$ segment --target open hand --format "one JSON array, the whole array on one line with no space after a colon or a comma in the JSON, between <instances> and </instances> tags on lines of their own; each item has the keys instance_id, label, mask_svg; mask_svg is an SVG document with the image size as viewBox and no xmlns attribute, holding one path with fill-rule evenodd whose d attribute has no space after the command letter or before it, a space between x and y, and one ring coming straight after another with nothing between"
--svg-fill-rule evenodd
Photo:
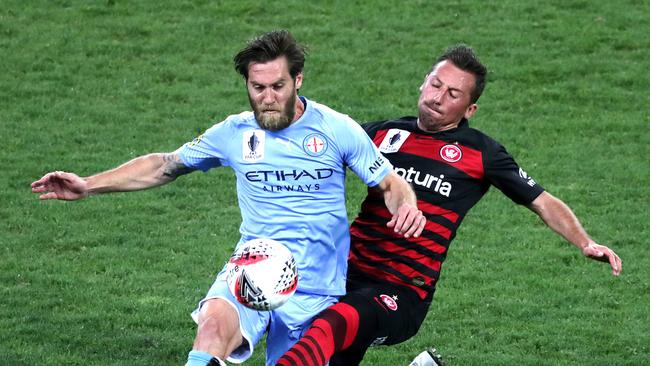
<instances>
[{"instance_id":1,"label":"open hand","mask_svg":"<svg viewBox=\"0 0 650 366\"><path fill-rule=\"evenodd\" d=\"M600 261L605 262L609 262L612 269L612 275L617 276L621 273L622 267L622 262L618 255L614 251L607 247L594 242L590 242L587 246L582 249L583 254L588 257Z\"/></svg>"},{"instance_id":2,"label":"open hand","mask_svg":"<svg viewBox=\"0 0 650 366\"><path fill-rule=\"evenodd\" d=\"M54 199L65 200L76 200L84 198L88 196L87 185L85 181L74 173L68 173L60 171L52 172L45 175L40 179L31 184L32 192L37 193L43 193L38 197L42 200Z\"/></svg>"}]
</instances>

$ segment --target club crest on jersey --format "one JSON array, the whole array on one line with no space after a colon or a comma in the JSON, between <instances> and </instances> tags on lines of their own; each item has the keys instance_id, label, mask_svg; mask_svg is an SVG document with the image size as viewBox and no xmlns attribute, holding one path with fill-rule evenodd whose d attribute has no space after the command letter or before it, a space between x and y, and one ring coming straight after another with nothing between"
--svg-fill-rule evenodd
<instances>
[{"instance_id":1,"label":"club crest on jersey","mask_svg":"<svg viewBox=\"0 0 650 366\"><path fill-rule=\"evenodd\" d=\"M462 157L462 151L457 145L451 144L447 144L442 147L439 152L442 159L448 162L453 163L458 162Z\"/></svg>"},{"instance_id":2,"label":"club crest on jersey","mask_svg":"<svg viewBox=\"0 0 650 366\"><path fill-rule=\"evenodd\" d=\"M381 294L380 297L381 300L389 310L396 311L398 307L397 302L397 296L393 296L393 297L383 294Z\"/></svg>"},{"instance_id":3,"label":"club crest on jersey","mask_svg":"<svg viewBox=\"0 0 650 366\"><path fill-rule=\"evenodd\" d=\"M261 160L264 158L265 144L265 131L259 129L246 131L243 133L242 148L243 155L242 157L244 161L253 162Z\"/></svg>"},{"instance_id":4,"label":"club crest on jersey","mask_svg":"<svg viewBox=\"0 0 650 366\"><path fill-rule=\"evenodd\" d=\"M319 133L315 133L307 136L303 141L303 149L308 155L316 157L323 155L326 151L328 147L327 142L323 135Z\"/></svg>"},{"instance_id":5,"label":"club crest on jersey","mask_svg":"<svg viewBox=\"0 0 650 366\"><path fill-rule=\"evenodd\" d=\"M389 129L386 135L379 146L379 150L383 153L394 153L398 151L409 136L410 132L405 130L397 129Z\"/></svg>"}]
</instances>

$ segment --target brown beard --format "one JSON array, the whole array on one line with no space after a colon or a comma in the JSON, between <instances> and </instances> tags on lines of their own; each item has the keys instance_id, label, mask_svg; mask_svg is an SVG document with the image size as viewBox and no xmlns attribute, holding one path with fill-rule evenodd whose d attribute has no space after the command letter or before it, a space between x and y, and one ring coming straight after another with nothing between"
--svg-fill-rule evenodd
<instances>
[{"instance_id":1,"label":"brown beard","mask_svg":"<svg viewBox=\"0 0 650 366\"><path fill-rule=\"evenodd\" d=\"M249 101L254 113L258 125L263 129L270 131L279 131L289 126L292 123L295 113L296 93L295 90L285 104L283 110L280 114L267 115L259 105L255 105L249 94Z\"/></svg>"}]
</instances>

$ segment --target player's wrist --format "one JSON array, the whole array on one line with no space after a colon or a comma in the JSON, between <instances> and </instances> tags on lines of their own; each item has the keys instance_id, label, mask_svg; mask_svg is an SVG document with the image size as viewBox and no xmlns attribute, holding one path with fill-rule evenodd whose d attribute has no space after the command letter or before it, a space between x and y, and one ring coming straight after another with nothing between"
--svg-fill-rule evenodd
<instances>
[{"instance_id":1,"label":"player's wrist","mask_svg":"<svg viewBox=\"0 0 650 366\"><path fill-rule=\"evenodd\" d=\"M94 195L102 193L102 192L98 187L95 181L93 176L89 176L91 177L83 177L82 179L85 184L84 185L81 191L77 193L83 197L81 198L85 198Z\"/></svg>"},{"instance_id":2,"label":"player's wrist","mask_svg":"<svg viewBox=\"0 0 650 366\"><path fill-rule=\"evenodd\" d=\"M593 254L599 252L598 247L597 249L598 244L592 240L589 240L585 242L585 243L581 248L581 252L586 256L593 256Z\"/></svg>"}]
</instances>

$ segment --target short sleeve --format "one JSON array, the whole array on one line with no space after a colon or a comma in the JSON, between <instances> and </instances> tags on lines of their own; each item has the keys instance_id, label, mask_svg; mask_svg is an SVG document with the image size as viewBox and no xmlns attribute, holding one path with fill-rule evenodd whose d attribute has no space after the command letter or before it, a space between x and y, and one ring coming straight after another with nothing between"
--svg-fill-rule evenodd
<instances>
[{"instance_id":1,"label":"short sleeve","mask_svg":"<svg viewBox=\"0 0 650 366\"><path fill-rule=\"evenodd\" d=\"M525 205L529 204L545 190L518 165L514 159L506 150L502 145L496 143L492 148L493 152L486 155L490 158L485 162L486 170L486 176L490 183L500 190L514 202Z\"/></svg>"},{"instance_id":2,"label":"short sleeve","mask_svg":"<svg viewBox=\"0 0 650 366\"><path fill-rule=\"evenodd\" d=\"M368 135L360 125L349 118L345 131L337 131L337 139L339 140L345 162L355 174L357 174L368 186L373 187L379 184L392 169L392 164L381 154Z\"/></svg>"},{"instance_id":3,"label":"short sleeve","mask_svg":"<svg viewBox=\"0 0 650 366\"><path fill-rule=\"evenodd\" d=\"M190 168L206 171L212 168L227 165L229 165L227 159L228 144L232 140L232 131L227 120L210 127L205 133L186 143L177 150L177 153L185 165Z\"/></svg>"}]
</instances>

